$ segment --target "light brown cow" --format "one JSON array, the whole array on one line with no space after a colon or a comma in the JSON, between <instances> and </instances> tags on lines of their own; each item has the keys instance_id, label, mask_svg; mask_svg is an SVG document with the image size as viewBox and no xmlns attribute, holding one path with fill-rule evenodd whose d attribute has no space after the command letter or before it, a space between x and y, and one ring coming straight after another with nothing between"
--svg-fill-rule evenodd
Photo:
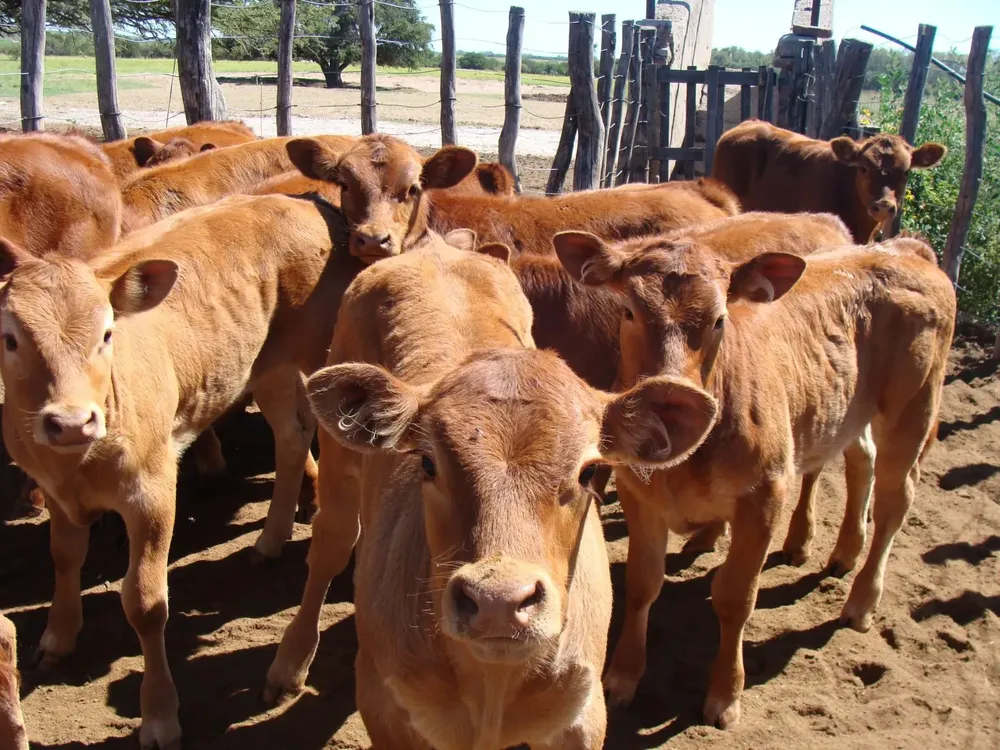
<instances>
[{"instance_id":1,"label":"light brown cow","mask_svg":"<svg viewBox=\"0 0 1000 750\"><path fill-rule=\"evenodd\" d=\"M398 254L428 231L443 233L465 228L475 231L483 243L504 243L519 252L552 255L551 238L556 232L571 229L585 229L611 240L668 231L737 213L740 207L728 189L712 180L578 192L556 197L468 195L445 191L427 190L415 180L415 172L398 170L367 158L339 157L321 144L307 145L311 139L301 139L295 164L308 177L341 185L343 214L354 227L350 251L368 262ZM459 148L439 152L437 157L443 166L446 159L464 163L469 157Z\"/></svg>"},{"instance_id":2,"label":"light brown cow","mask_svg":"<svg viewBox=\"0 0 1000 750\"><path fill-rule=\"evenodd\" d=\"M657 377L614 398L586 387L556 356L531 348L531 311L513 275L498 261L445 247L407 253L364 270L345 296L329 362L333 363L309 379L310 402L327 431L321 431L320 510L314 522L306 595L269 672L267 696L301 688L318 639L318 613L330 580L345 566L362 528L356 568L357 702L375 750L499 750L525 742L535 749L598 750L603 744L606 717L600 680L612 600L608 564L597 508L586 486L598 460L657 467L681 459L705 434L714 416L714 402L706 393ZM675 437L674 452L648 450L662 432Z\"/></svg>"},{"instance_id":3,"label":"light brown cow","mask_svg":"<svg viewBox=\"0 0 1000 750\"><path fill-rule=\"evenodd\" d=\"M712 580L712 602L720 622L720 648L712 669L704 713L707 722L727 728L738 720L743 682L742 633L755 604L759 576L793 473L815 471L872 425L876 447L874 533L871 549L843 609L842 618L859 631L867 631L882 593L888 552L913 498L918 461L935 423L957 306L951 282L927 257L931 250L912 238L867 248L850 247L803 258L770 252L735 264L697 244L654 239L631 254L620 252L583 233L566 233L555 238L559 257L573 276L585 283L612 286L628 305L622 329L621 384L628 386L651 374L665 373L705 387L720 401L720 419L703 445L684 464L651 475L619 471L618 490L630 533L625 624L604 682L614 703L630 702L645 667L648 611L663 585L665 547L668 530L685 532L691 525L727 520L733 529L729 555ZM853 569L865 543L863 513L850 508L830 560L845 571ZM864 497L864 488L849 488L848 506Z\"/></svg>"},{"instance_id":4,"label":"light brown cow","mask_svg":"<svg viewBox=\"0 0 1000 750\"><path fill-rule=\"evenodd\" d=\"M122 212L122 203L110 162L97 145L80 136L34 133L22 135L0 135L0 235L17 244L28 253L39 257L53 252L85 258L117 241Z\"/></svg>"},{"instance_id":5,"label":"light brown cow","mask_svg":"<svg viewBox=\"0 0 1000 750\"><path fill-rule=\"evenodd\" d=\"M928 142L915 149L897 135L879 134L858 143L845 136L826 141L815 140L758 120L749 120L724 133L716 148L712 176L726 184L736 195L745 210L793 212L806 211L835 213L844 220L857 243L865 243L871 240L876 230L894 218L902 202L909 170L932 168L947 154L946 146Z\"/></svg>"},{"instance_id":6,"label":"light brown cow","mask_svg":"<svg viewBox=\"0 0 1000 750\"><path fill-rule=\"evenodd\" d=\"M29 746L19 699L19 675L17 669L16 646L16 631L12 622L0 613L0 748L7 750L28 750Z\"/></svg>"},{"instance_id":7,"label":"light brown cow","mask_svg":"<svg viewBox=\"0 0 1000 750\"><path fill-rule=\"evenodd\" d=\"M127 139L100 144L104 152L111 160L113 173L119 181L123 182L140 168L166 162L166 156L159 152L174 141L172 158L192 156L206 146L225 147L253 141L256 137L251 129L241 122L235 121L215 122L200 122L192 125L170 128ZM182 148L182 141L186 141L191 148Z\"/></svg>"}]
</instances>

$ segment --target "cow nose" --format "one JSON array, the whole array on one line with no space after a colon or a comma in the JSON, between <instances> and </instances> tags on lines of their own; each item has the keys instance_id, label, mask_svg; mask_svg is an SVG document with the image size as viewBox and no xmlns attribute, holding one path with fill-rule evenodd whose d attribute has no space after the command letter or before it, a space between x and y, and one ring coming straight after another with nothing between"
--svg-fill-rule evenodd
<instances>
[{"instance_id":1,"label":"cow nose","mask_svg":"<svg viewBox=\"0 0 1000 750\"><path fill-rule=\"evenodd\" d=\"M513 637L518 629L527 627L538 612L545 599L545 590L542 581L522 582L485 586L467 581L457 581L453 589L455 610L458 620L472 634L485 637Z\"/></svg>"},{"instance_id":2,"label":"cow nose","mask_svg":"<svg viewBox=\"0 0 1000 750\"><path fill-rule=\"evenodd\" d=\"M391 249L392 244L390 235L386 233L379 235L372 235L356 233L354 240L358 255L362 257L369 256L388 256L392 254Z\"/></svg>"},{"instance_id":3,"label":"cow nose","mask_svg":"<svg viewBox=\"0 0 1000 750\"><path fill-rule=\"evenodd\" d=\"M873 212L880 216L887 216L892 219L895 215L897 210L897 206L894 202L883 200L873 203Z\"/></svg>"},{"instance_id":4,"label":"cow nose","mask_svg":"<svg viewBox=\"0 0 1000 750\"><path fill-rule=\"evenodd\" d=\"M101 420L97 410L92 408L51 411L42 414L42 426L48 442L53 445L64 446L75 446L86 445L99 437L101 432Z\"/></svg>"}]
</instances>

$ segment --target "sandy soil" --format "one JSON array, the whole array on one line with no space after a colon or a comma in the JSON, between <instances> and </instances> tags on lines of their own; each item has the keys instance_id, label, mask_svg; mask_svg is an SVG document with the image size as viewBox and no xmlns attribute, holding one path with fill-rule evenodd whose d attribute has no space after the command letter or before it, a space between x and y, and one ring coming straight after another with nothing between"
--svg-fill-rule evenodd
<instances>
[{"instance_id":1,"label":"sandy soil","mask_svg":"<svg viewBox=\"0 0 1000 750\"><path fill-rule=\"evenodd\" d=\"M747 687L741 724L726 733L698 724L718 628L709 601L710 579L724 552L682 560L679 538L670 540L667 582L651 616L649 669L631 710L612 715L607 748L630 750L665 747L772 748L996 748L1000 742L1000 519L1000 377L979 343L963 338L954 349L941 417L940 442L927 458L916 501L892 553L884 598L872 631L863 635L836 625L851 579L824 578L820 571L832 547L844 504L842 469L834 468L823 477L813 558L801 569L771 564L764 574L758 607L746 634ZM352 656L356 647L348 572L334 583L323 612L321 645L304 696L268 711L258 698L264 674L301 594L310 528L298 526L282 560L258 567L250 563L250 544L260 529L272 489L271 437L259 413L245 413L220 430L234 478L225 486L209 489L184 474L170 568L171 613L166 642L180 695L187 750L278 748L365 748L367 738L353 704ZM33 748L134 748L141 663L137 640L125 620L117 597L127 558L116 521L95 525L84 573L86 622L76 655L52 672L32 668L30 657L43 629L53 578L47 547L48 523L42 519L0 526L0 605L18 625L24 675L23 700ZM627 536L618 505L610 504L603 511L617 601L621 600ZM0 509L6 518L14 480L4 478ZM621 611L617 611L611 639L616 637Z\"/></svg>"}]
</instances>

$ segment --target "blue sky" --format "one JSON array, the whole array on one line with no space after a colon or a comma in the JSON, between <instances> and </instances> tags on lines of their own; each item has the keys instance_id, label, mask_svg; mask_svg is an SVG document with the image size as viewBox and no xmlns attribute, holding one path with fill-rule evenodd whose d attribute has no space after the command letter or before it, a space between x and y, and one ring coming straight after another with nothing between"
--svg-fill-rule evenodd
<instances>
[{"instance_id":1,"label":"blue sky","mask_svg":"<svg viewBox=\"0 0 1000 750\"><path fill-rule=\"evenodd\" d=\"M990 24L996 26L991 47L1000 48L1000 0L835 0L834 21L835 39L851 36L876 43L884 41L859 30L860 24L866 24L910 42L915 38L919 22L937 25L936 49L956 48L966 52L975 26ZM772 50L780 35L789 30L793 0L716 0L713 47L736 45L751 49ZM621 21L643 16L645 0L519 0L526 13L524 47L527 53L565 54L568 34L567 15L569 11L604 13L616 12L619 29ZM503 52L511 0L456 0L455 20L458 49ZM424 0L420 4L429 20L440 26L436 3Z\"/></svg>"}]
</instances>

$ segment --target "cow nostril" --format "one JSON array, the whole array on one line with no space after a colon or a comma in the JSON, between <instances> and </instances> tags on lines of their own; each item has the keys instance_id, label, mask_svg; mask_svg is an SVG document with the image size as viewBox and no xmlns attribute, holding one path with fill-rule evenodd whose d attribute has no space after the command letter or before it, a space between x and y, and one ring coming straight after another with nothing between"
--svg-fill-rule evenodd
<instances>
[{"instance_id":1,"label":"cow nostril","mask_svg":"<svg viewBox=\"0 0 1000 750\"><path fill-rule=\"evenodd\" d=\"M894 216L896 212L896 207L893 205L891 205L886 208L887 213L891 216Z\"/></svg>"},{"instance_id":2,"label":"cow nostril","mask_svg":"<svg viewBox=\"0 0 1000 750\"><path fill-rule=\"evenodd\" d=\"M541 582L538 582L530 593L518 604L517 609L518 613L523 613L531 608L541 604L545 598L545 590Z\"/></svg>"},{"instance_id":3,"label":"cow nostril","mask_svg":"<svg viewBox=\"0 0 1000 750\"><path fill-rule=\"evenodd\" d=\"M387 234L378 240L378 244L383 247L387 247L391 244L391 240L390 235Z\"/></svg>"},{"instance_id":4,"label":"cow nostril","mask_svg":"<svg viewBox=\"0 0 1000 750\"><path fill-rule=\"evenodd\" d=\"M455 585L453 595L456 612L461 618L470 620L477 615L479 611L479 607L473 596L470 595L464 584Z\"/></svg>"},{"instance_id":5,"label":"cow nostril","mask_svg":"<svg viewBox=\"0 0 1000 750\"><path fill-rule=\"evenodd\" d=\"M46 433L52 436L59 436L62 432L62 427L54 415L46 415L43 421L43 425Z\"/></svg>"},{"instance_id":6,"label":"cow nostril","mask_svg":"<svg viewBox=\"0 0 1000 750\"><path fill-rule=\"evenodd\" d=\"M97 412L92 410L88 419L86 426L92 427L97 425L98 420L98 416Z\"/></svg>"}]
</instances>

